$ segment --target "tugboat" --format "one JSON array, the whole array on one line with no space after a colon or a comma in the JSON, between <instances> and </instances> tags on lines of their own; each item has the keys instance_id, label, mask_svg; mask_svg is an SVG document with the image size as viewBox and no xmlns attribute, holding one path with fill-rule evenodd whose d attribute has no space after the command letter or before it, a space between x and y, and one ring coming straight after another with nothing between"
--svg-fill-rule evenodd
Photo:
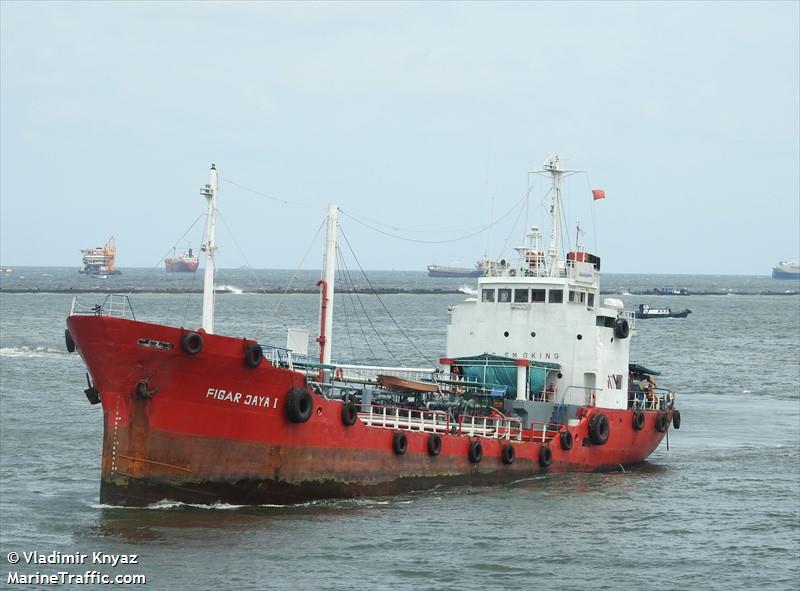
<instances>
[{"instance_id":1,"label":"tugboat","mask_svg":"<svg viewBox=\"0 0 800 591\"><path fill-rule=\"evenodd\" d=\"M177 256L173 247L173 256L164 259L166 272L172 272L191 273L196 272L199 265L199 259L198 255L193 253L191 247Z\"/></svg>"},{"instance_id":2,"label":"tugboat","mask_svg":"<svg viewBox=\"0 0 800 591\"><path fill-rule=\"evenodd\" d=\"M662 318L686 318L691 312L691 310L687 308L681 311L674 312L669 308L652 308L646 304L640 304L635 314L635 318L639 319Z\"/></svg>"},{"instance_id":3,"label":"tugboat","mask_svg":"<svg viewBox=\"0 0 800 591\"><path fill-rule=\"evenodd\" d=\"M261 344L250 338L214 334L215 219L218 170L212 165L209 182L201 190L208 207L202 325L196 329L144 322L135 318L128 296L109 296L94 308L82 309L75 301L67 319L66 348L79 352L88 369L86 396L92 404L102 404L104 425L100 501L112 505L142 506L167 498L191 503L284 504L320 499L392 494L447 485L507 483L539 473L567 471L611 471L641 463L656 449L671 426L681 426L674 392L650 385L650 396L640 401L635 385L641 367L628 363L634 320L617 298L599 299L600 258L578 249L561 258L561 181L566 173L555 156L538 172L552 179L552 228L549 249L543 250L539 228L531 229L516 261L492 261L478 281L479 297L450 307L445 350L438 366L384 367L337 363L331 361L337 222L337 206L328 205L320 304L319 359L307 356L307 340L290 331L291 349Z\"/></svg>"},{"instance_id":4,"label":"tugboat","mask_svg":"<svg viewBox=\"0 0 800 591\"><path fill-rule=\"evenodd\" d=\"M82 260L83 266L79 271L79 273L105 278L109 275L118 275L122 272L115 269L115 262L116 252L114 236L111 236L105 245L106 246L80 250L84 256Z\"/></svg>"}]
</instances>

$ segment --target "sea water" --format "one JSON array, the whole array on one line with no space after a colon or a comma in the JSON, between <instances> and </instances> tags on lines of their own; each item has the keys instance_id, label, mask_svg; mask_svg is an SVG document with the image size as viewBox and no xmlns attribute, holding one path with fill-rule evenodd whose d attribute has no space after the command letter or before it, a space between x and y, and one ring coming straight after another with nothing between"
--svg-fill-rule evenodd
<instances>
[{"instance_id":1,"label":"sea water","mask_svg":"<svg viewBox=\"0 0 800 591\"><path fill-rule=\"evenodd\" d=\"M44 584L8 584L9 573L145 575L147 589L535 589L797 589L800 579L800 295L621 296L629 310L640 303L693 310L687 319L638 320L631 359L661 372L658 385L676 389L682 423L643 465L606 474L546 474L508 486L446 488L404 495L281 506L186 505L167 499L144 509L125 509L98 504L102 431L101 409L85 400L85 370L78 355L65 352L62 330L73 296L59 293L0 293L0 588L54 588ZM463 279L437 283L452 294L336 295L335 358L418 366L442 356L448 307L470 297L456 292ZM287 328L306 328L314 336L318 320L318 297L312 294L218 294L216 331L284 346ZM618 291L668 285L702 290L777 291L797 288L797 284L754 278L616 276ZM157 293L131 296L137 319L188 326L199 326L201 301L198 294ZM384 286L426 286L424 273L380 277ZM87 555L81 564L25 562L33 551L45 556ZM159 286L165 275L150 280L143 272L136 287ZM95 553L116 557L117 564L94 561ZM366 309L381 339L362 317Z\"/></svg>"}]
</instances>

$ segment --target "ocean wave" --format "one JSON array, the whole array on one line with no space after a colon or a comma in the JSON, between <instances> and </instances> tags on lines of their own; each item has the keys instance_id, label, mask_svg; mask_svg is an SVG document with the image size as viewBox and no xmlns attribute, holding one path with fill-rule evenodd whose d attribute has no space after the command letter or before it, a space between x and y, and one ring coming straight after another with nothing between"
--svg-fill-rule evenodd
<instances>
[{"instance_id":1,"label":"ocean wave","mask_svg":"<svg viewBox=\"0 0 800 591\"><path fill-rule=\"evenodd\" d=\"M4 347L0 348L0 357L42 358L43 357L62 356L68 354L66 350L54 349L46 347L33 347L24 346L20 347Z\"/></svg>"}]
</instances>

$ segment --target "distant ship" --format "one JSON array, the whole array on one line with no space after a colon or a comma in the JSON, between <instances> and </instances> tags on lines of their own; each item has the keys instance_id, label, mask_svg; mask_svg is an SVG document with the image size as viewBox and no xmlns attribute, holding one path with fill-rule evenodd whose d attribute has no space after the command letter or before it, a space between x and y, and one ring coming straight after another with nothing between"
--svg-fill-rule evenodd
<instances>
[{"instance_id":1,"label":"distant ship","mask_svg":"<svg viewBox=\"0 0 800 591\"><path fill-rule=\"evenodd\" d=\"M652 308L646 304L640 304L634 314L636 319L665 318L686 318L691 312L691 310L687 308L681 311L674 312L669 308Z\"/></svg>"},{"instance_id":2,"label":"distant ship","mask_svg":"<svg viewBox=\"0 0 800 591\"><path fill-rule=\"evenodd\" d=\"M473 268L469 268L445 266L434 264L427 266L428 274L431 277L479 277L483 275L487 264L486 259L480 259Z\"/></svg>"},{"instance_id":3,"label":"distant ship","mask_svg":"<svg viewBox=\"0 0 800 591\"><path fill-rule=\"evenodd\" d=\"M791 279L800 280L800 265L797 261L785 260L778 263L772 270L772 278L777 279Z\"/></svg>"},{"instance_id":4,"label":"distant ship","mask_svg":"<svg viewBox=\"0 0 800 591\"><path fill-rule=\"evenodd\" d=\"M82 274L97 276L118 275L122 272L115 269L115 259L116 253L114 236L111 236L105 246L88 249L82 249L83 257L82 261L83 267L78 271Z\"/></svg>"},{"instance_id":5,"label":"distant ship","mask_svg":"<svg viewBox=\"0 0 800 591\"><path fill-rule=\"evenodd\" d=\"M175 255L175 249L173 249L173 256L164 259L166 270L166 272L173 272L192 273L196 271L199 265L199 259L198 255L194 254L191 248L188 248L188 250L183 252L177 257Z\"/></svg>"}]
</instances>

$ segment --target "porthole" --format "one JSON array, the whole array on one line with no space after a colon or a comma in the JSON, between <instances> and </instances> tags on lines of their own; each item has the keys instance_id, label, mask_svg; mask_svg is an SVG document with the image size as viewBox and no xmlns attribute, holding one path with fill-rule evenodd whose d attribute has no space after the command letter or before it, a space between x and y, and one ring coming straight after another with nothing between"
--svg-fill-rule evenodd
<instances>
[{"instance_id":1,"label":"porthole","mask_svg":"<svg viewBox=\"0 0 800 591\"><path fill-rule=\"evenodd\" d=\"M509 332L507 331L506 331L502 334L504 334L504 337L508 337L509 336Z\"/></svg>"},{"instance_id":2,"label":"porthole","mask_svg":"<svg viewBox=\"0 0 800 591\"><path fill-rule=\"evenodd\" d=\"M582 338L583 338L581 334L578 334L577 336L577 340L582 340Z\"/></svg>"},{"instance_id":3,"label":"porthole","mask_svg":"<svg viewBox=\"0 0 800 591\"><path fill-rule=\"evenodd\" d=\"M530 334L530 335L533 339L534 337L535 339L536 333L532 331Z\"/></svg>"},{"instance_id":4,"label":"porthole","mask_svg":"<svg viewBox=\"0 0 800 591\"><path fill-rule=\"evenodd\" d=\"M614 341L614 337L611 337L610 342L613 343Z\"/></svg>"},{"instance_id":5,"label":"porthole","mask_svg":"<svg viewBox=\"0 0 800 591\"><path fill-rule=\"evenodd\" d=\"M561 372L557 373L557 379L561 379L563 378L563 374Z\"/></svg>"}]
</instances>

